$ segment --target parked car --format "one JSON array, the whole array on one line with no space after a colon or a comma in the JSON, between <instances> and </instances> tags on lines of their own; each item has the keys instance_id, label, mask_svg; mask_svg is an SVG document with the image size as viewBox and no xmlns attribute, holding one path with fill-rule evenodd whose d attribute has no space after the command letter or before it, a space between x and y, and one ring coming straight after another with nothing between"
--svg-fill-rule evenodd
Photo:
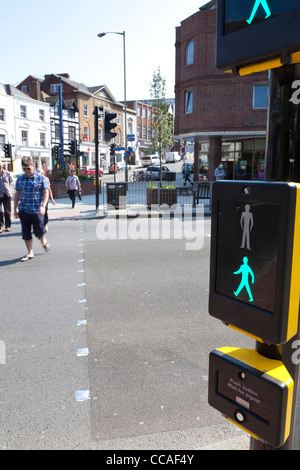
<instances>
[{"instance_id":1,"label":"parked car","mask_svg":"<svg viewBox=\"0 0 300 470\"><path fill-rule=\"evenodd\" d=\"M160 165L151 165L146 169L147 178L153 181L155 180L159 180ZM163 165L162 166L162 180L167 181L175 181L176 179L176 172L170 171L170 170L167 166Z\"/></svg>"},{"instance_id":2,"label":"parked car","mask_svg":"<svg viewBox=\"0 0 300 470\"><path fill-rule=\"evenodd\" d=\"M185 161L181 167L182 174L185 175L185 169L187 165L190 166L190 173L193 173L194 171L194 162L192 162L186 161L186 163Z\"/></svg>"},{"instance_id":3,"label":"parked car","mask_svg":"<svg viewBox=\"0 0 300 470\"><path fill-rule=\"evenodd\" d=\"M145 155L141 158L142 166L144 167L155 164L159 164L159 162L160 160L158 155L154 154L155 155Z\"/></svg>"},{"instance_id":4,"label":"parked car","mask_svg":"<svg viewBox=\"0 0 300 470\"><path fill-rule=\"evenodd\" d=\"M80 167L80 174L89 176L90 178L95 177L95 172L96 174L95 167L87 166L82 166L84 167ZM99 176L102 177L104 172L102 168L99 168Z\"/></svg>"},{"instance_id":5,"label":"parked car","mask_svg":"<svg viewBox=\"0 0 300 470\"><path fill-rule=\"evenodd\" d=\"M119 171L124 170L126 169L126 163L124 162L117 162L116 165L117 163L117 168ZM128 162L127 167L127 169L132 169L131 168L131 166Z\"/></svg>"}]
</instances>

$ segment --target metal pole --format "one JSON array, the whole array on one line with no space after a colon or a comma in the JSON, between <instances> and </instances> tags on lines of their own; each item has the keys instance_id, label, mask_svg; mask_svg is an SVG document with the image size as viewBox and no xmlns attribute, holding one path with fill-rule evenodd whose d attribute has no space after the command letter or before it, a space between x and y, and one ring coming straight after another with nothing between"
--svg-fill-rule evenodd
<instances>
[{"instance_id":1,"label":"metal pole","mask_svg":"<svg viewBox=\"0 0 300 470\"><path fill-rule=\"evenodd\" d=\"M99 204L99 167L98 154L99 150L98 135L98 108L96 105L94 109L95 129L95 139L94 137L95 145L95 176L96 192L95 190L96 198L96 202L95 200L96 206L96 213L98 212Z\"/></svg>"},{"instance_id":2,"label":"metal pole","mask_svg":"<svg viewBox=\"0 0 300 470\"><path fill-rule=\"evenodd\" d=\"M125 178L127 183L128 181L128 154L127 133L127 108L126 87L126 52L125 35L125 31L123 31L123 52L124 72L124 112L125 124L124 128L125 134L125 154L126 158L125 165L126 163L125 170Z\"/></svg>"},{"instance_id":3,"label":"metal pole","mask_svg":"<svg viewBox=\"0 0 300 470\"><path fill-rule=\"evenodd\" d=\"M61 79L59 76L59 106L60 126L60 151L61 165L61 169L64 169L64 149L63 130L63 123L62 104L62 90Z\"/></svg>"}]
</instances>

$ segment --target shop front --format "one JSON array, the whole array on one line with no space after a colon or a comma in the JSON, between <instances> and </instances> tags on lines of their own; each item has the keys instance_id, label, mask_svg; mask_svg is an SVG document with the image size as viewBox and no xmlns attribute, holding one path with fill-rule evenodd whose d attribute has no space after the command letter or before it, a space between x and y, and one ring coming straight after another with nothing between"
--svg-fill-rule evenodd
<instances>
[{"instance_id":1,"label":"shop front","mask_svg":"<svg viewBox=\"0 0 300 470\"><path fill-rule=\"evenodd\" d=\"M252 138L236 141L226 142L222 141L221 161L225 171L226 179L239 180L264 180L265 142L266 144L266 138Z\"/></svg>"}]
</instances>

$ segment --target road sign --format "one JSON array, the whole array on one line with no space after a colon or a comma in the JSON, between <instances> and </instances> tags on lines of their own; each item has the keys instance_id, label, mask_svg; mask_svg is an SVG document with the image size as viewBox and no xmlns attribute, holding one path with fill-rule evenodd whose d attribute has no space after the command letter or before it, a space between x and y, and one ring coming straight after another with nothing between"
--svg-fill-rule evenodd
<instances>
[{"instance_id":1,"label":"road sign","mask_svg":"<svg viewBox=\"0 0 300 470\"><path fill-rule=\"evenodd\" d=\"M298 322L300 286L300 185L291 183L246 182L238 181L234 182L218 181L213 184L210 282L209 305L209 313L229 325L249 335L269 343L284 344L296 334Z\"/></svg>"},{"instance_id":2,"label":"road sign","mask_svg":"<svg viewBox=\"0 0 300 470\"><path fill-rule=\"evenodd\" d=\"M224 347L211 352L209 362L209 394L208 398L209 404L226 416L231 422L250 433L253 437L258 438L277 448L283 445L290 433L291 428L292 406L294 386L294 382L286 368L281 361L265 358L255 350Z\"/></svg>"},{"instance_id":3,"label":"road sign","mask_svg":"<svg viewBox=\"0 0 300 470\"><path fill-rule=\"evenodd\" d=\"M217 39L216 64L220 68L236 68L278 57L282 58L283 63L288 63L288 53L300 50L300 31L299 27L300 15L300 0L218 0Z\"/></svg>"}]
</instances>

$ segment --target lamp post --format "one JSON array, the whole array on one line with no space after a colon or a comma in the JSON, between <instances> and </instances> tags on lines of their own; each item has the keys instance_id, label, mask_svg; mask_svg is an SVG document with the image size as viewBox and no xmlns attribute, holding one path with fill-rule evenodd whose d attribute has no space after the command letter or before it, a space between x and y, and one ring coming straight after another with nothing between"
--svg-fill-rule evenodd
<instances>
[{"instance_id":1,"label":"lamp post","mask_svg":"<svg viewBox=\"0 0 300 470\"><path fill-rule=\"evenodd\" d=\"M125 125L124 129L125 133L125 158L126 156L125 164L126 162L125 171L125 178L127 183L128 181L128 157L127 136L127 110L126 89L126 56L125 35L125 31L121 32L103 32L98 34L98 37L101 38L105 36L107 34L115 34L122 35L123 37L123 55L124 77L124 105Z\"/></svg>"}]
</instances>

